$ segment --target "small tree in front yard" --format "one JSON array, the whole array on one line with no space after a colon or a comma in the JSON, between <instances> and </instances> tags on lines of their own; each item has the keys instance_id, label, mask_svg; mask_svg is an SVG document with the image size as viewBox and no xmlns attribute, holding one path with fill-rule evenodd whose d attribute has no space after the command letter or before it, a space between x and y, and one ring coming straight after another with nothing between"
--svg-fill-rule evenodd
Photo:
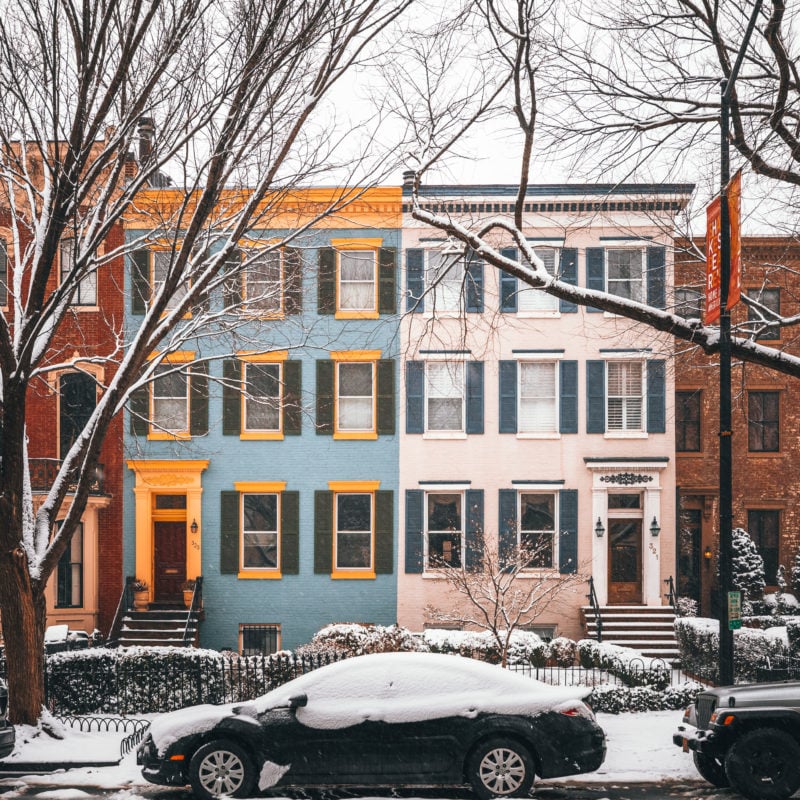
<instances>
[{"instance_id":1,"label":"small tree in front yard","mask_svg":"<svg viewBox=\"0 0 800 800\"><path fill-rule=\"evenodd\" d=\"M473 548L479 556L470 563L454 564L441 560L433 565L442 579L448 584L454 601L452 608L442 608L431 605L426 606L426 615L432 621L487 632L493 637L501 655L501 665L506 667L509 649L514 632L533 623L564 593L584 582L587 578L577 572L577 565L571 564L572 572L558 572L551 569L552 537L544 536L501 550L495 541L481 533L477 533Z\"/></svg>"},{"instance_id":2,"label":"small tree in front yard","mask_svg":"<svg viewBox=\"0 0 800 800\"><path fill-rule=\"evenodd\" d=\"M751 603L762 598L766 584L764 562L748 532L741 528L735 528L732 533L732 587L742 593L742 602Z\"/></svg>"}]
</instances>

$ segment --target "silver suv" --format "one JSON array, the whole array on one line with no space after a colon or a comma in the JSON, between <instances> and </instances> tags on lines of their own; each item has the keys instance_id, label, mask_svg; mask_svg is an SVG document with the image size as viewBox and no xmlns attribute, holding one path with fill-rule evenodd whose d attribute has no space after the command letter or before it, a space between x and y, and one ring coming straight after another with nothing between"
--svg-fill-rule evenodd
<instances>
[{"instance_id":1,"label":"silver suv","mask_svg":"<svg viewBox=\"0 0 800 800\"><path fill-rule=\"evenodd\" d=\"M698 695L696 703L687 708L681 725L673 736L674 744L693 754L694 762L701 775L716 787L731 787L751 800L787 800L800 786L800 681L720 687L703 691Z\"/></svg>"}]
</instances>

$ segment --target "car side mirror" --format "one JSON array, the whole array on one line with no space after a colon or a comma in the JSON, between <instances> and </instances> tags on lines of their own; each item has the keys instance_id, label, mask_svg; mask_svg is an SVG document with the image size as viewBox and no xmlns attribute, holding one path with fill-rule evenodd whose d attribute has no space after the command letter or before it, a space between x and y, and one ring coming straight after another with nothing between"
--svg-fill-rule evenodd
<instances>
[{"instance_id":1,"label":"car side mirror","mask_svg":"<svg viewBox=\"0 0 800 800\"><path fill-rule=\"evenodd\" d=\"M295 710L298 708L307 706L308 700L306 693L295 695L289 698L289 709Z\"/></svg>"}]
</instances>

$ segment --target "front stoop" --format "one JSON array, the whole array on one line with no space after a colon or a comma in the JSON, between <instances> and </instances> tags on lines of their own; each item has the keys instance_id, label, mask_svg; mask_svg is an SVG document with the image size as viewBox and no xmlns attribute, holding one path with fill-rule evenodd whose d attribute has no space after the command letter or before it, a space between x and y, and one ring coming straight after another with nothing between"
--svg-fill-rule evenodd
<instances>
[{"instance_id":1,"label":"front stoop","mask_svg":"<svg viewBox=\"0 0 800 800\"><path fill-rule=\"evenodd\" d=\"M602 641L638 650L645 656L660 658L671 661L679 657L679 651L674 632L675 615L673 606L607 605L599 608L602 621ZM590 606L583 606L582 613L587 638L597 639L597 633L594 612Z\"/></svg>"},{"instance_id":2,"label":"front stoop","mask_svg":"<svg viewBox=\"0 0 800 800\"><path fill-rule=\"evenodd\" d=\"M124 615L118 642L119 646L198 646L199 621L198 614L182 608L173 609L152 609L145 611L129 611ZM188 644L183 639L188 620Z\"/></svg>"}]
</instances>

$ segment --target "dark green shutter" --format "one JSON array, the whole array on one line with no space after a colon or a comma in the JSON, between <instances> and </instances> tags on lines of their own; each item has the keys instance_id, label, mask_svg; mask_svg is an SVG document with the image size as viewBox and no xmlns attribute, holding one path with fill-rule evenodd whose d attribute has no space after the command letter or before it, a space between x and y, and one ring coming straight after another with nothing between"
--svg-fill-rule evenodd
<instances>
[{"instance_id":1,"label":"dark green shutter","mask_svg":"<svg viewBox=\"0 0 800 800\"><path fill-rule=\"evenodd\" d=\"M196 304L192 312L194 314L199 314L208 312L210 307L210 299L208 290L207 288L198 293ZM194 252L192 257L196 265L195 269L199 272L203 271L204 265L209 261L209 254L206 250L201 253L199 250Z\"/></svg>"},{"instance_id":2,"label":"dark green shutter","mask_svg":"<svg viewBox=\"0 0 800 800\"><path fill-rule=\"evenodd\" d=\"M605 433L606 427L605 396L605 362L601 360L588 360L586 364L587 382L586 390L587 398L587 433Z\"/></svg>"},{"instance_id":3,"label":"dark green shutter","mask_svg":"<svg viewBox=\"0 0 800 800\"><path fill-rule=\"evenodd\" d=\"M407 361L406 366L406 434L419 434L424 433L425 405L424 390L424 361Z\"/></svg>"},{"instance_id":4,"label":"dark green shutter","mask_svg":"<svg viewBox=\"0 0 800 800\"><path fill-rule=\"evenodd\" d=\"M150 395L152 384L148 384L133 391L129 398L130 433L134 435L139 436L146 436L149 432L150 400Z\"/></svg>"},{"instance_id":5,"label":"dark green shutter","mask_svg":"<svg viewBox=\"0 0 800 800\"><path fill-rule=\"evenodd\" d=\"M499 433L517 433L517 362L513 360L500 360L499 365Z\"/></svg>"},{"instance_id":6,"label":"dark green shutter","mask_svg":"<svg viewBox=\"0 0 800 800\"><path fill-rule=\"evenodd\" d=\"M332 248L320 248L318 252L318 297L317 310L320 315L330 315L335 313L336 307L336 251Z\"/></svg>"},{"instance_id":7,"label":"dark green shutter","mask_svg":"<svg viewBox=\"0 0 800 800\"><path fill-rule=\"evenodd\" d=\"M332 573L333 527L333 506L334 492L325 490L315 491L314 547L314 573L319 574L328 574Z\"/></svg>"},{"instance_id":8,"label":"dark green shutter","mask_svg":"<svg viewBox=\"0 0 800 800\"><path fill-rule=\"evenodd\" d=\"M483 521L484 495L483 490L467 490L465 493L466 513L465 547L466 551L465 555L464 566L468 572L477 572L482 571L484 538Z\"/></svg>"},{"instance_id":9,"label":"dark green shutter","mask_svg":"<svg viewBox=\"0 0 800 800\"><path fill-rule=\"evenodd\" d=\"M560 268L560 272L559 276L562 281L571 285L577 285L578 281L578 271L577 267L578 253L577 248L563 248L561 251ZM577 313L578 308L575 303L561 299L559 302L560 313Z\"/></svg>"},{"instance_id":10,"label":"dark green shutter","mask_svg":"<svg viewBox=\"0 0 800 800\"><path fill-rule=\"evenodd\" d=\"M391 490L375 491L375 574L393 574L394 551L393 522L393 512L394 494Z\"/></svg>"},{"instance_id":11,"label":"dark green shutter","mask_svg":"<svg viewBox=\"0 0 800 800\"><path fill-rule=\"evenodd\" d=\"M512 313L518 311L517 291L518 282L516 277L501 270L500 277L501 312ZM504 248L500 251L502 256L511 260L517 261L518 257L518 252L516 248Z\"/></svg>"},{"instance_id":12,"label":"dark green shutter","mask_svg":"<svg viewBox=\"0 0 800 800\"><path fill-rule=\"evenodd\" d=\"M190 436L199 436L208 434L209 426L208 365L207 361L191 364L190 371Z\"/></svg>"},{"instance_id":13,"label":"dark green shutter","mask_svg":"<svg viewBox=\"0 0 800 800\"><path fill-rule=\"evenodd\" d=\"M499 489L498 555L501 568L510 566L514 558L517 547L517 491L512 489Z\"/></svg>"},{"instance_id":14,"label":"dark green shutter","mask_svg":"<svg viewBox=\"0 0 800 800\"><path fill-rule=\"evenodd\" d=\"M560 524L559 539L559 572L563 574L573 574L577 572L578 556L578 491L565 489L559 491L559 520Z\"/></svg>"},{"instance_id":15,"label":"dark green shutter","mask_svg":"<svg viewBox=\"0 0 800 800\"><path fill-rule=\"evenodd\" d=\"M316 363L316 434L332 435L334 431L334 375L335 363L329 359L319 359Z\"/></svg>"},{"instance_id":16,"label":"dark green shutter","mask_svg":"<svg viewBox=\"0 0 800 800\"><path fill-rule=\"evenodd\" d=\"M302 362L298 360L288 360L283 363L283 392L284 390L282 413L283 417L282 426L284 435L300 435L302 430L302 402L301 398L302 376Z\"/></svg>"},{"instance_id":17,"label":"dark green shutter","mask_svg":"<svg viewBox=\"0 0 800 800\"><path fill-rule=\"evenodd\" d=\"M665 262L666 252L665 247L647 247L647 300L648 304L662 310L666 308L665 285L666 285L665 274Z\"/></svg>"},{"instance_id":18,"label":"dark green shutter","mask_svg":"<svg viewBox=\"0 0 800 800\"><path fill-rule=\"evenodd\" d=\"M484 309L484 297L483 284L484 264L483 259L479 258L473 251L467 254L465 275L466 285L466 311L470 313L482 313Z\"/></svg>"},{"instance_id":19,"label":"dark green shutter","mask_svg":"<svg viewBox=\"0 0 800 800\"><path fill-rule=\"evenodd\" d=\"M131 253L131 314L136 315L144 315L151 297L150 274L150 251L146 249L137 249Z\"/></svg>"},{"instance_id":20,"label":"dark green shutter","mask_svg":"<svg viewBox=\"0 0 800 800\"><path fill-rule=\"evenodd\" d=\"M605 252L604 248L587 248L586 252L587 266L587 287L596 291L605 292ZM586 311L593 312L601 312L602 310L595 307L589 306Z\"/></svg>"},{"instance_id":21,"label":"dark green shutter","mask_svg":"<svg viewBox=\"0 0 800 800\"><path fill-rule=\"evenodd\" d=\"M237 574L239 570L240 532L240 493L235 491L222 491L220 501L220 574Z\"/></svg>"},{"instance_id":22,"label":"dark green shutter","mask_svg":"<svg viewBox=\"0 0 800 800\"><path fill-rule=\"evenodd\" d=\"M299 574L299 491L283 491L281 495L281 574Z\"/></svg>"},{"instance_id":23,"label":"dark green shutter","mask_svg":"<svg viewBox=\"0 0 800 800\"><path fill-rule=\"evenodd\" d=\"M647 433L666 433L666 365L664 360L658 359L649 359L647 363Z\"/></svg>"},{"instance_id":24,"label":"dark green shutter","mask_svg":"<svg viewBox=\"0 0 800 800\"><path fill-rule=\"evenodd\" d=\"M413 312L424 312L424 250L420 249L408 249L406 252L406 282L407 296L406 311Z\"/></svg>"},{"instance_id":25,"label":"dark green shutter","mask_svg":"<svg viewBox=\"0 0 800 800\"><path fill-rule=\"evenodd\" d=\"M283 249L284 267L284 310L287 315L295 315L301 313L302 309L302 252L297 248L287 247Z\"/></svg>"},{"instance_id":26,"label":"dark green shutter","mask_svg":"<svg viewBox=\"0 0 800 800\"><path fill-rule=\"evenodd\" d=\"M395 362L390 359L382 359L377 362L377 431L378 435L394 435L396 430L395 385Z\"/></svg>"},{"instance_id":27,"label":"dark green shutter","mask_svg":"<svg viewBox=\"0 0 800 800\"><path fill-rule=\"evenodd\" d=\"M239 359L225 359L223 363L223 383L222 392L223 408L222 431L223 435L232 435L239 436L241 432L242 395L241 390L243 365Z\"/></svg>"},{"instance_id":28,"label":"dark green shutter","mask_svg":"<svg viewBox=\"0 0 800 800\"><path fill-rule=\"evenodd\" d=\"M559 407L560 412L559 431L566 434L578 432L578 362L574 360L562 360L559 365L560 400Z\"/></svg>"},{"instance_id":29,"label":"dark green shutter","mask_svg":"<svg viewBox=\"0 0 800 800\"><path fill-rule=\"evenodd\" d=\"M467 361L466 367L466 434L484 434L484 363L479 361Z\"/></svg>"},{"instance_id":30,"label":"dark green shutter","mask_svg":"<svg viewBox=\"0 0 800 800\"><path fill-rule=\"evenodd\" d=\"M229 254L224 263L225 277L223 284L223 302L226 309L235 309L242 305L243 299L243 277L242 254L240 250L235 248Z\"/></svg>"},{"instance_id":31,"label":"dark green shutter","mask_svg":"<svg viewBox=\"0 0 800 800\"><path fill-rule=\"evenodd\" d=\"M423 570L423 516L424 492L420 490L406 490L405 535L405 572L409 574L421 574Z\"/></svg>"},{"instance_id":32,"label":"dark green shutter","mask_svg":"<svg viewBox=\"0 0 800 800\"><path fill-rule=\"evenodd\" d=\"M381 248L379 252L379 268L378 272L379 280L379 314L393 314L397 313L396 292L396 278L397 250L393 248Z\"/></svg>"}]
</instances>

